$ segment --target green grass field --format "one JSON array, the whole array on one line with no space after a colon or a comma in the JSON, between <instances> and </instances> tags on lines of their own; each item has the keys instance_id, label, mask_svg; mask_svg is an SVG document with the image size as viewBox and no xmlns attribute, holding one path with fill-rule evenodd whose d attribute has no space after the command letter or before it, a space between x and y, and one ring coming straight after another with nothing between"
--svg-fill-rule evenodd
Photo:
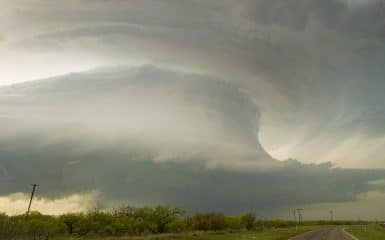
<instances>
[{"instance_id":1,"label":"green grass field","mask_svg":"<svg viewBox=\"0 0 385 240\"><path fill-rule=\"evenodd\" d=\"M361 226L352 226L347 229L349 233L350 233L356 237L360 240L378 240L385 239L385 229L380 227L376 225L365 225Z\"/></svg>"},{"instance_id":2,"label":"green grass field","mask_svg":"<svg viewBox=\"0 0 385 240\"><path fill-rule=\"evenodd\" d=\"M124 238L126 237L114 238L96 238L91 240L155 240L164 240L168 239L181 240L238 240L254 239L261 240L286 240L291 237L298 235L305 232L313 230L319 228L319 226L308 226L304 227L299 227L297 228L293 227L276 229L272 229L261 231L249 232L231 233L227 232L211 233L190 233L174 235L157 235L144 237ZM64 239L67 240L76 240L75 238L73 239Z\"/></svg>"}]
</instances>

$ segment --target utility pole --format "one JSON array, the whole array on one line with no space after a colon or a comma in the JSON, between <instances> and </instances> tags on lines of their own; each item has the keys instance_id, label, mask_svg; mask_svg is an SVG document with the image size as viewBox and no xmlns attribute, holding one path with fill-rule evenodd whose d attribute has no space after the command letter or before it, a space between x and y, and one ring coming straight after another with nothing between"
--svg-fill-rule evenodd
<instances>
[{"instance_id":1,"label":"utility pole","mask_svg":"<svg viewBox=\"0 0 385 240\"><path fill-rule=\"evenodd\" d=\"M36 188L38 185L36 184L32 184L32 188L33 186L31 196L28 207L27 214L26 213L27 217L29 214L32 202L35 192Z\"/></svg>"},{"instance_id":2,"label":"utility pole","mask_svg":"<svg viewBox=\"0 0 385 240\"><path fill-rule=\"evenodd\" d=\"M301 224L302 220L302 215L301 211L305 210L303 209L300 208L296 209L298 213L298 223Z\"/></svg>"},{"instance_id":3,"label":"utility pole","mask_svg":"<svg viewBox=\"0 0 385 240\"><path fill-rule=\"evenodd\" d=\"M330 221L333 221L333 210L330 210L329 214L330 212Z\"/></svg>"},{"instance_id":4,"label":"utility pole","mask_svg":"<svg viewBox=\"0 0 385 240\"><path fill-rule=\"evenodd\" d=\"M294 210L293 213L294 218L294 222L298 221L296 219L296 210Z\"/></svg>"}]
</instances>

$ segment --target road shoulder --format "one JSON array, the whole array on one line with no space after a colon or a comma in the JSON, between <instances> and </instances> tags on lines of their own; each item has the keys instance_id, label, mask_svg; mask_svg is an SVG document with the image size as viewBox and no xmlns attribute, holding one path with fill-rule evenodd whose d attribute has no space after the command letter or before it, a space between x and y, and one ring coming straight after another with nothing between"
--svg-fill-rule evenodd
<instances>
[{"instance_id":1,"label":"road shoulder","mask_svg":"<svg viewBox=\"0 0 385 240\"><path fill-rule=\"evenodd\" d=\"M344 234L348 236L353 240L359 240L359 239L350 233L346 230L346 228L345 226L342 230Z\"/></svg>"}]
</instances>

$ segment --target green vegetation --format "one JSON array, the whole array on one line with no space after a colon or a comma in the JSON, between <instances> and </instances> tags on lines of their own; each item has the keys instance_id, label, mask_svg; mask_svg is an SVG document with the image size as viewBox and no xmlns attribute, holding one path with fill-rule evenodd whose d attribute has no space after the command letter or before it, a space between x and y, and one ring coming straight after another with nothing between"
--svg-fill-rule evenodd
<instances>
[{"instance_id":1,"label":"green vegetation","mask_svg":"<svg viewBox=\"0 0 385 240\"><path fill-rule=\"evenodd\" d=\"M350 233L356 237L360 240L376 240L385 239L385 228L379 226L374 224L370 224L372 225L362 225L352 226L347 229L349 233Z\"/></svg>"},{"instance_id":2,"label":"green vegetation","mask_svg":"<svg viewBox=\"0 0 385 240\"><path fill-rule=\"evenodd\" d=\"M254 237L261 239L284 239L311 229L317 226L336 224L351 224L347 222L324 222L320 221L304 222L299 228L294 221L273 220L265 221L257 220L253 213L249 213L239 216L226 216L220 213L197 213L187 217L182 209L164 206L139 208L128 206L123 206L113 211L102 211L98 206L87 213L67 214L56 216L44 215L34 211L28 215L8 216L0 213L0 239L46 240L53 239L129 239L133 237L137 239L219 239L238 239Z\"/></svg>"},{"instance_id":3,"label":"green vegetation","mask_svg":"<svg viewBox=\"0 0 385 240\"><path fill-rule=\"evenodd\" d=\"M231 231L209 232L194 232L178 234L156 235L142 237L126 238L119 238L119 240L164 240L168 239L181 240L226 240L235 239L239 240L246 239L271 240L286 240L291 237L298 235L304 232L313 230L320 227L318 226L303 226L301 227L275 228L271 228L262 230L254 231L243 231L235 232ZM117 240L118 238L110 237L112 238L96 238L91 240Z\"/></svg>"}]
</instances>

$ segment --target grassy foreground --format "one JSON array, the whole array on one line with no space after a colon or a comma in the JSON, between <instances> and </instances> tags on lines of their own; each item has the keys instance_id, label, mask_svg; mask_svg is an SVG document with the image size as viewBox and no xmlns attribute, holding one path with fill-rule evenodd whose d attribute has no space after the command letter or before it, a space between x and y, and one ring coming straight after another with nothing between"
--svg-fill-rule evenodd
<instances>
[{"instance_id":1,"label":"grassy foreground","mask_svg":"<svg viewBox=\"0 0 385 240\"><path fill-rule=\"evenodd\" d=\"M356 237L360 240L376 240L385 239L385 229L373 224L372 225L368 225L352 226L347 229L349 233L350 233Z\"/></svg>"},{"instance_id":2,"label":"grassy foreground","mask_svg":"<svg viewBox=\"0 0 385 240\"><path fill-rule=\"evenodd\" d=\"M112 237L102 238L92 238L92 240L156 240L164 240L168 239L183 240L230 240L234 239L239 240L247 239L270 240L286 240L291 237L298 235L302 233L316 229L321 226L304 226L299 228L294 227L271 229L261 231L241 232L235 233L223 231L223 232L210 233L206 232L200 232L181 234L174 234L156 235L144 237L122 237L116 238ZM78 240L78 238L66 238L65 240Z\"/></svg>"}]
</instances>

